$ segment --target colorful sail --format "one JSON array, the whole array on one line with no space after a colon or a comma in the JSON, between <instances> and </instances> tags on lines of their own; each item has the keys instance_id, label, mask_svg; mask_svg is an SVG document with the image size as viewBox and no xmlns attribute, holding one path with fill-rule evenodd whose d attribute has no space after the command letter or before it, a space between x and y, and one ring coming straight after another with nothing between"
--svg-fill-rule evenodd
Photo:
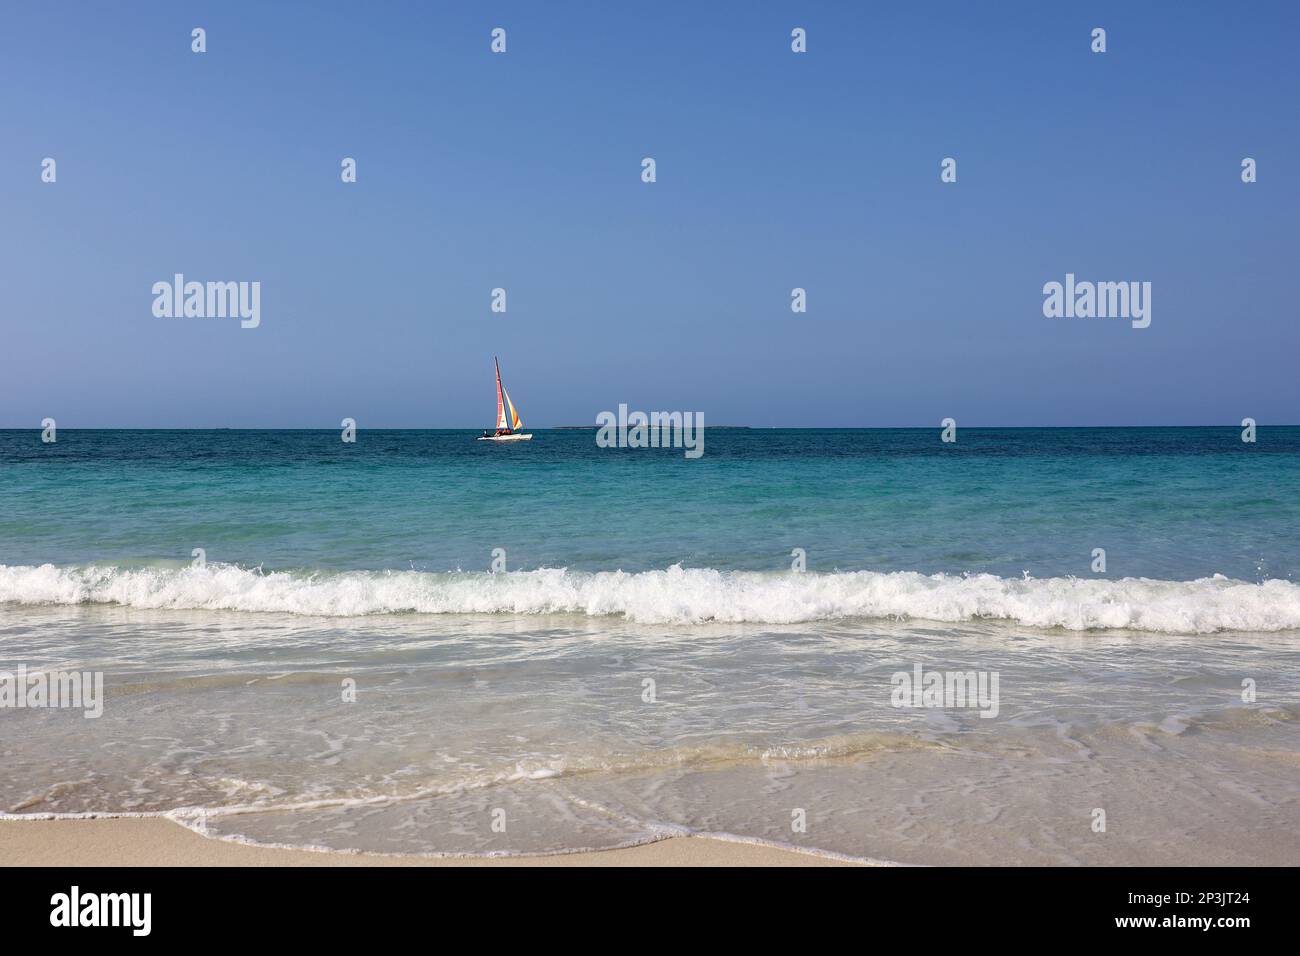
<instances>
[{"instance_id":1,"label":"colorful sail","mask_svg":"<svg viewBox=\"0 0 1300 956\"><path fill-rule=\"evenodd\" d=\"M503 400L503 390L499 367L499 363L494 357L494 363L496 367L497 414L495 427L498 429L503 429L508 428L505 411L505 406Z\"/></svg>"},{"instance_id":2,"label":"colorful sail","mask_svg":"<svg viewBox=\"0 0 1300 956\"><path fill-rule=\"evenodd\" d=\"M511 424L511 428L517 430L521 429L523 425L522 421L511 401L507 390L503 389L506 404L508 407Z\"/></svg>"}]
</instances>

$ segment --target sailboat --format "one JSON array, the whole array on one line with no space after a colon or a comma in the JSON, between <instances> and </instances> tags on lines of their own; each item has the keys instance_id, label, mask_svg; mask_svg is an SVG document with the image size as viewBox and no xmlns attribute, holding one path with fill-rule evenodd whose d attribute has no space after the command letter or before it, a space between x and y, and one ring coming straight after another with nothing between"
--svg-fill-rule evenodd
<instances>
[{"instance_id":1,"label":"sailboat","mask_svg":"<svg viewBox=\"0 0 1300 956\"><path fill-rule=\"evenodd\" d=\"M494 357L496 370L497 412L495 431L485 431L477 440L505 442L532 440L532 433L522 433L523 423L518 413L502 383L498 360Z\"/></svg>"}]
</instances>

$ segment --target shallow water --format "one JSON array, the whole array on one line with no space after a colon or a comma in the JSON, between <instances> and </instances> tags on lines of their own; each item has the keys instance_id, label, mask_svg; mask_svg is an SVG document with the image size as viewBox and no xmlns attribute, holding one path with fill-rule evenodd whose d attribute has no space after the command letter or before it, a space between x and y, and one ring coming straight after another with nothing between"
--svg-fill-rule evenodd
<instances>
[{"instance_id":1,"label":"shallow water","mask_svg":"<svg viewBox=\"0 0 1300 956\"><path fill-rule=\"evenodd\" d=\"M0 805L16 813L175 812L190 826L265 843L411 853L534 853L622 845L678 832L721 832L900 862L1020 861L1279 862L1296 857L1300 639L1289 634L1180 637L1137 632L1042 632L993 621L953 625L849 621L794 625L640 625L622 618L408 615L340 620L284 615L88 606L10 608L4 611L6 653L66 669L104 669L108 677L103 717L85 720L77 710L2 710L5 766ZM978 708L918 709L893 707L893 673L967 668L998 672L998 715L984 719ZM1100 806L1109 814L1106 834L1093 833L1091 813ZM1257 681L1258 701L1241 702L1244 678ZM807 830L790 829L798 809L805 810ZM356 682L355 702L343 699L346 679ZM504 833L491 826L504 811Z\"/></svg>"}]
</instances>

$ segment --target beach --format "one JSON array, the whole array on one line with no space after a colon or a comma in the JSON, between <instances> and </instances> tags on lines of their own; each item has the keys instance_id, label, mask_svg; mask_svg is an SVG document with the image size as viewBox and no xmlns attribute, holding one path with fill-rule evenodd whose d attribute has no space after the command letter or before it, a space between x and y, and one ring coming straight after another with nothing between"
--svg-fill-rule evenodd
<instances>
[{"instance_id":1,"label":"beach","mask_svg":"<svg viewBox=\"0 0 1300 956\"><path fill-rule=\"evenodd\" d=\"M0 821L0 866L118 867L123 866L270 866L274 867L325 866L373 866L396 867L421 866L590 866L594 867L689 866L847 866L856 864L824 856L752 844L699 837L677 838L625 849L534 857L500 857L494 858L385 856L258 847L207 839L169 821L154 819L102 819L98 820Z\"/></svg>"}]
</instances>

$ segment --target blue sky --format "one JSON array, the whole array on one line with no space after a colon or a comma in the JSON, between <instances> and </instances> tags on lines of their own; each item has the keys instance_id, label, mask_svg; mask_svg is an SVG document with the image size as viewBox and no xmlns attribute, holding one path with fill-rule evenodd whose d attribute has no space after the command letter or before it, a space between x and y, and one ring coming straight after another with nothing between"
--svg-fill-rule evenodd
<instances>
[{"instance_id":1,"label":"blue sky","mask_svg":"<svg viewBox=\"0 0 1300 956\"><path fill-rule=\"evenodd\" d=\"M781 426L982 425L1298 423L1296 257L1300 7L1292 3L895 4L695 3L69 4L9 5L0 16L0 293L0 427L35 427L48 415L65 427L334 427L346 415L369 427L489 427L494 353L529 425L589 423L605 408L703 411L706 422ZM179 271L189 279L261 281L262 325L245 330L232 320L155 318L150 287ZM1070 272L1085 280L1152 282L1152 324L1043 317L1041 286ZM507 289L508 313L489 312L491 288ZM808 313L790 312L790 289L807 288ZM342 157L358 159L358 183L340 182ZM940 160L957 158L958 182L940 183ZM789 51L794 26L808 29L808 53ZM1255 157L1260 181L1243 185L1239 162ZM208 53L190 52L192 27L207 29ZM506 28L508 53L492 55L489 32ZM1107 53L1090 53L1090 30L1107 29ZM642 157L656 158L658 182L640 182ZM40 161L56 158L58 182L40 182Z\"/></svg>"}]
</instances>

